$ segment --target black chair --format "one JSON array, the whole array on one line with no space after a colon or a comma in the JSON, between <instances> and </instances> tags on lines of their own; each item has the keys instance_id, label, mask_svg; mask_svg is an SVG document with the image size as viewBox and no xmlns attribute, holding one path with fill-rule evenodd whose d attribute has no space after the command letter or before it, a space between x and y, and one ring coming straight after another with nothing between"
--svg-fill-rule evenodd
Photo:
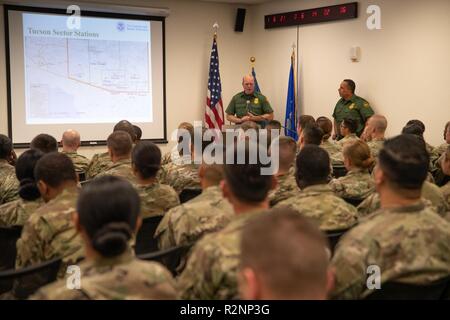
<instances>
[{"instance_id":1,"label":"black chair","mask_svg":"<svg viewBox=\"0 0 450 320\"><path fill-rule=\"evenodd\" d=\"M333 177L337 179L337 178L345 176L347 174L347 170L344 165L334 165L332 166L333 170Z\"/></svg>"},{"instance_id":2,"label":"black chair","mask_svg":"<svg viewBox=\"0 0 450 320\"><path fill-rule=\"evenodd\" d=\"M21 234L22 226L14 226L12 227L0 227L0 271L7 270L14 268L15 264L16 254L16 241L20 238Z\"/></svg>"},{"instance_id":3,"label":"black chair","mask_svg":"<svg viewBox=\"0 0 450 320\"><path fill-rule=\"evenodd\" d=\"M79 172L77 172L78 178L80 183L85 181L86 179L86 173L83 171Z\"/></svg>"},{"instance_id":4,"label":"black chair","mask_svg":"<svg viewBox=\"0 0 450 320\"><path fill-rule=\"evenodd\" d=\"M0 293L4 293L12 290L11 295L17 299L26 299L41 287L56 280L62 262L61 258L56 258L40 264L27 267L17 270L9 270L0 272Z\"/></svg>"},{"instance_id":5,"label":"black chair","mask_svg":"<svg viewBox=\"0 0 450 320\"><path fill-rule=\"evenodd\" d=\"M196 197L202 193L202 189L198 188L185 188L187 189L183 189L179 195L180 201L180 203L184 203Z\"/></svg>"},{"instance_id":6,"label":"black chair","mask_svg":"<svg viewBox=\"0 0 450 320\"><path fill-rule=\"evenodd\" d=\"M154 237L155 232L163 216L152 216L154 217L143 218L142 225L138 232L137 231L135 246L135 254L138 255L153 252L158 250L158 245L157 241Z\"/></svg>"},{"instance_id":7,"label":"black chair","mask_svg":"<svg viewBox=\"0 0 450 320\"><path fill-rule=\"evenodd\" d=\"M334 250L341 237L348 231L351 229L349 227L348 229L332 230L326 231L326 233L329 243L332 255L334 252Z\"/></svg>"},{"instance_id":8,"label":"black chair","mask_svg":"<svg viewBox=\"0 0 450 320\"><path fill-rule=\"evenodd\" d=\"M348 198L343 198L343 200L344 200L348 203L354 206L354 207L358 207L358 206L364 199Z\"/></svg>"},{"instance_id":9,"label":"black chair","mask_svg":"<svg viewBox=\"0 0 450 320\"><path fill-rule=\"evenodd\" d=\"M171 272L173 276L176 276L180 271L179 267L182 260L186 255L189 251L193 244L194 243L189 243L191 244L182 245L171 248L164 250L136 256L140 259L150 261L155 261L159 262L165 266Z\"/></svg>"},{"instance_id":10,"label":"black chair","mask_svg":"<svg viewBox=\"0 0 450 320\"><path fill-rule=\"evenodd\" d=\"M425 285L416 285L393 282L388 282L381 284L381 289L374 289L372 293L364 299L367 300L446 300L450 299L450 277L446 277Z\"/></svg>"}]
</instances>

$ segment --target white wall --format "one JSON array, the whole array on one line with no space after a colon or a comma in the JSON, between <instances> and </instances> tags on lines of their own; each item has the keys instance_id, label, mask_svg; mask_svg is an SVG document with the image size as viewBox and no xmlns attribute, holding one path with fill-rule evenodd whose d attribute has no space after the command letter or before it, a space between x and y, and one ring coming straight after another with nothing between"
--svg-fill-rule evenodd
<instances>
[{"instance_id":1,"label":"white wall","mask_svg":"<svg viewBox=\"0 0 450 320\"><path fill-rule=\"evenodd\" d=\"M172 131L183 121L192 122L196 120L202 121L206 96L208 71L213 32L213 24L217 21L220 27L218 34L218 46L224 105L238 91L242 89L241 84L242 75L249 72L250 65L249 60L251 49L251 36L249 32L238 33L234 32L234 26L237 7L246 7L239 5L212 3L184 0L157 1L145 0L127 0L126 5L144 7L164 7L170 9L170 14L166 20L166 90L167 130L169 139ZM0 10L0 132L7 135L7 100L5 55L3 10ZM107 149L104 147L82 147L79 152L89 157L96 153ZM95 3L125 5L124 0L96 0ZM83 4L95 1L75 1L83 9ZM170 145L160 145L163 151L169 150ZM247 10L247 26L252 14ZM50 3L46 1L33 1L34 3L41 2Z\"/></svg>"},{"instance_id":2,"label":"white wall","mask_svg":"<svg viewBox=\"0 0 450 320\"><path fill-rule=\"evenodd\" d=\"M338 97L337 89L342 79L351 78L355 80L357 85L357 94L367 99L372 105L376 112L387 116L389 122L388 135L398 134L408 119L422 119L426 126L425 138L430 143L435 145L443 143L442 133L446 122L450 120L450 0L432 0L428 1L412 0L360 0L359 19L304 26L299 28L299 35L297 40L297 27L264 30L263 21L264 15L337 4L351 1L315 0L293 0L272 2L255 7L254 17L251 30L255 41L254 54L263 65L258 65L258 79L264 91L276 109L276 118L284 119L291 48L293 42L298 43L300 68L299 79L299 89L300 102L303 112L317 117L323 115L330 117ZM366 26L366 9L369 4L378 4L381 8L382 30L369 31ZM351 62L349 58L350 47L354 45L361 46L362 58L358 63Z\"/></svg>"},{"instance_id":3,"label":"white wall","mask_svg":"<svg viewBox=\"0 0 450 320\"><path fill-rule=\"evenodd\" d=\"M425 135L429 143L436 145L442 143L442 133L445 122L450 120L450 0L360 0L360 15L358 19L299 27L299 35L297 39L297 27L264 30L263 15L348 2L331 0L279 0L255 6L248 6L244 33L234 33L235 9L241 5L213 3L185 0L127 0L126 5L145 7L165 7L171 9L166 21L166 85L168 135L183 121L202 120L206 91L209 55L212 42L212 25L216 20L220 25L218 44L224 103L225 108L233 94L241 90L241 76L249 71L249 56L256 56L256 70L259 83L275 109L276 118L283 121L284 117L291 49L293 41L299 45L300 79L300 102L304 113L330 116L338 98L337 87L343 78L353 78L357 84L357 93L370 101L376 112L387 115L389 122L388 134L397 134L408 119L415 118L423 120L427 127ZM6 68L5 63L3 9L0 13L0 133L7 133L6 90ZM366 9L369 4L378 4L382 11L382 30L369 31L366 27ZM350 62L349 51L352 45L361 46L362 58L358 63ZM81 148L80 153L91 156L105 147ZM96 3L124 5L123 0L97 0ZM174 144L161 145L164 152ZM79 4L94 1L75 1Z\"/></svg>"}]
</instances>

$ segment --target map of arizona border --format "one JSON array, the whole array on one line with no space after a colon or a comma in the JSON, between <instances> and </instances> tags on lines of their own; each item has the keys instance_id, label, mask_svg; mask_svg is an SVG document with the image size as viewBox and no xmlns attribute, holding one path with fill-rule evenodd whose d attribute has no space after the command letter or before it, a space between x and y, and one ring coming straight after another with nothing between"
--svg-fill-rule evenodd
<instances>
[{"instance_id":1,"label":"map of arizona border","mask_svg":"<svg viewBox=\"0 0 450 320\"><path fill-rule=\"evenodd\" d=\"M133 20L112 18L82 17L79 29L68 29L66 23L67 17L63 15L24 13L22 21L23 25L25 108L26 124L78 124L115 123L123 118L133 122L144 123L153 122L152 61L152 51L151 26L149 21Z\"/></svg>"},{"instance_id":2,"label":"map of arizona border","mask_svg":"<svg viewBox=\"0 0 450 320\"><path fill-rule=\"evenodd\" d=\"M48 123L64 121L71 123L85 122L97 117L93 122L112 122L125 118L146 119L151 122L148 103L151 98L151 87L149 71L149 44L145 42L79 39L70 39L46 37L32 37L26 36L25 43L26 87L29 91L27 109L27 123ZM81 95L88 99L76 99ZM125 104L132 108L124 108Z\"/></svg>"}]
</instances>

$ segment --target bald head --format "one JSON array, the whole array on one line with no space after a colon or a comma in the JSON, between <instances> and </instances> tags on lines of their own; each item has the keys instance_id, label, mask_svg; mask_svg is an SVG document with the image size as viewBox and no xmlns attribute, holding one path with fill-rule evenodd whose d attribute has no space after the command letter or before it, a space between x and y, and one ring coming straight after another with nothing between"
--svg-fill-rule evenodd
<instances>
[{"instance_id":1,"label":"bald head","mask_svg":"<svg viewBox=\"0 0 450 320\"><path fill-rule=\"evenodd\" d=\"M62 137L62 141L61 142L63 147L63 151L72 152L78 151L77 150L80 145L80 134L76 130L70 129L64 132Z\"/></svg>"},{"instance_id":2,"label":"bald head","mask_svg":"<svg viewBox=\"0 0 450 320\"><path fill-rule=\"evenodd\" d=\"M253 94L254 90L255 83L254 78L252 75L245 75L243 78L242 83L245 94L249 94L247 95Z\"/></svg>"},{"instance_id":3,"label":"bald head","mask_svg":"<svg viewBox=\"0 0 450 320\"><path fill-rule=\"evenodd\" d=\"M372 116L367 120L366 128L366 132L368 136L367 139L371 140L375 138L384 138L385 132L387 128L387 121L386 117L382 115L377 114Z\"/></svg>"}]
</instances>

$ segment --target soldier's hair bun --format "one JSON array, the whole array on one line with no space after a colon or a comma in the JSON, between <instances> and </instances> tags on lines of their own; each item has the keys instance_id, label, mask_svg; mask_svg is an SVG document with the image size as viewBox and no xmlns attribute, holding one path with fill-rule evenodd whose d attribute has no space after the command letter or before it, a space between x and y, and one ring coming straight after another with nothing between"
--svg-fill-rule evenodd
<instances>
[{"instance_id":1,"label":"soldier's hair bun","mask_svg":"<svg viewBox=\"0 0 450 320\"><path fill-rule=\"evenodd\" d=\"M20 180L19 195L22 199L30 201L36 200L37 199L41 196L35 180L30 178L27 178Z\"/></svg>"},{"instance_id":2,"label":"soldier's hair bun","mask_svg":"<svg viewBox=\"0 0 450 320\"><path fill-rule=\"evenodd\" d=\"M116 256L124 252L132 235L132 231L127 223L123 222L112 222L105 225L96 232L91 240L93 248L97 251L103 256L107 257L111 257Z\"/></svg>"}]
</instances>

